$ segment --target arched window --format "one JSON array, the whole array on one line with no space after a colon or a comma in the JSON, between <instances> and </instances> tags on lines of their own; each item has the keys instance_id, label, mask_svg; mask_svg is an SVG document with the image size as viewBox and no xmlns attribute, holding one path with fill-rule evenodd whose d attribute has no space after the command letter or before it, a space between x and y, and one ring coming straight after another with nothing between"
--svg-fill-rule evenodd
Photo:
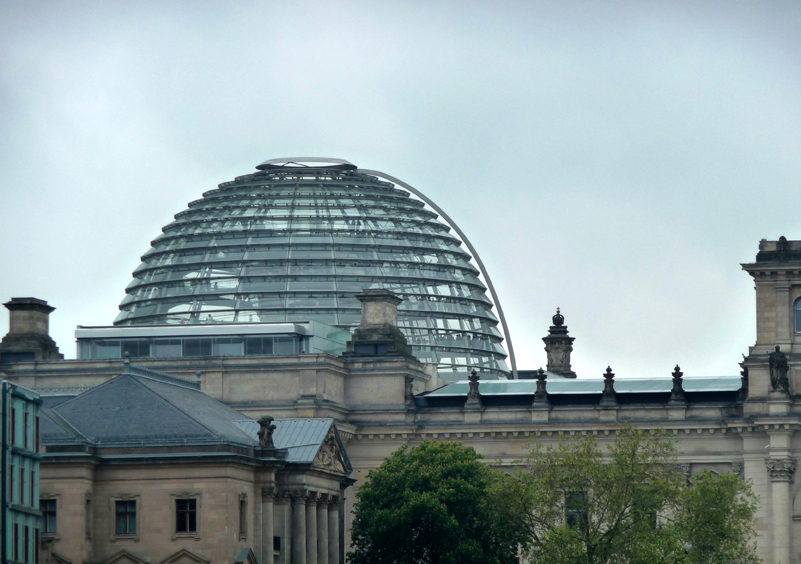
<instances>
[{"instance_id":1,"label":"arched window","mask_svg":"<svg viewBox=\"0 0 801 564\"><path fill-rule=\"evenodd\" d=\"M795 301L795 333L801 333L801 297Z\"/></svg>"}]
</instances>

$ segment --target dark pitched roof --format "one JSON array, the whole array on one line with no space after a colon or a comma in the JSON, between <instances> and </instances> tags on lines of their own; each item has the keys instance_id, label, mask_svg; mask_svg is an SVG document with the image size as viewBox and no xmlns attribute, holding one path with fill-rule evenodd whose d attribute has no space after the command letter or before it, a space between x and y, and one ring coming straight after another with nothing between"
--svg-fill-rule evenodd
<instances>
[{"instance_id":1,"label":"dark pitched roof","mask_svg":"<svg viewBox=\"0 0 801 564\"><path fill-rule=\"evenodd\" d=\"M184 385L179 382L132 374L123 374L52 408L56 413L90 441L98 445L121 444L193 444L232 443L250 447L257 446L257 442L233 423L243 418L242 414L199 391L194 386ZM64 435L58 435L63 441Z\"/></svg>"}]
</instances>

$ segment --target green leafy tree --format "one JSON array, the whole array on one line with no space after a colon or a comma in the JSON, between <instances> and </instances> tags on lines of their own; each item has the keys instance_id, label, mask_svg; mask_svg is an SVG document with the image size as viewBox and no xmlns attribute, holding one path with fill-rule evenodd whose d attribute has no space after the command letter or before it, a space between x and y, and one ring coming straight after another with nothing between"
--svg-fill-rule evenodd
<instances>
[{"instance_id":1,"label":"green leafy tree","mask_svg":"<svg viewBox=\"0 0 801 564\"><path fill-rule=\"evenodd\" d=\"M493 482L493 471L482 464L475 450L459 444L426 441L413 448L401 447L377 469L370 471L357 496L352 533L353 552L348 556L350 564L504 564L516 562L517 542L514 531L502 523L499 513L488 502L488 494Z\"/></svg>"},{"instance_id":2,"label":"green leafy tree","mask_svg":"<svg viewBox=\"0 0 801 564\"><path fill-rule=\"evenodd\" d=\"M739 562L746 564L758 562L752 540L757 500L749 485L737 477L706 472L696 475L688 487L685 476L676 471L674 445L663 431L648 432L624 426L606 450L602 451L594 436L563 438L557 446L546 448L534 441L529 455L516 470L499 477L492 489L493 504L505 508L508 522L523 534L522 550L529 560L541 564L703 564Z\"/></svg>"}]
</instances>

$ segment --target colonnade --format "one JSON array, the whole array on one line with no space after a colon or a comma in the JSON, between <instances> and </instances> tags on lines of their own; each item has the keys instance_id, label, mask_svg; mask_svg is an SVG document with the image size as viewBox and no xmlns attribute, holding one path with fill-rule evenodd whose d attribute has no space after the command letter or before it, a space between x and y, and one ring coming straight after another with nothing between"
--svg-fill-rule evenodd
<instances>
[{"instance_id":1,"label":"colonnade","mask_svg":"<svg viewBox=\"0 0 801 564\"><path fill-rule=\"evenodd\" d=\"M340 522L342 507L342 496L307 490L294 490L278 492L273 488L264 487L262 491L261 516L261 552L259 561L263 564L340 564L341 545ZM274 553L273 544L274 533L279 527L283 532L281 549L277 558ZM283 522L278 524L276 520L276 514L282 518ZM283 506L281 511L276 511L276 506Z\"/></svg>"}]
</instances>

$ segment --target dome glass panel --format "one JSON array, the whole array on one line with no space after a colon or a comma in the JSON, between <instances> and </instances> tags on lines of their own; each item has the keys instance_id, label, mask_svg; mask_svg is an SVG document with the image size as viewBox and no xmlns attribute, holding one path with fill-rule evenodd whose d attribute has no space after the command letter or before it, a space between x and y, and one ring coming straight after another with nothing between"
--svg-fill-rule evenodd
<instances>
[{"instance_id":1,"label":"dome glass panel","mask_svg":"<svg viewBox=\"0 0 801 564\"><path fill-rule=\"evenodd\" d=\"M463 379L474 366L488 379L510 375L493 306L471 257L447 224L407 191L372 174L363 173L347 162L334 161L302 167L287 161L268 161L255 173L239 177L203 194L165 226L134 272L134 280L128 285L115 325L143 325L319 321L349 329L359 325L361 304L352 296L368 288L386 288L405 299L399 306L399 324L420 362L437 364L441 379Z\"/></svg>"}]
</instances>

